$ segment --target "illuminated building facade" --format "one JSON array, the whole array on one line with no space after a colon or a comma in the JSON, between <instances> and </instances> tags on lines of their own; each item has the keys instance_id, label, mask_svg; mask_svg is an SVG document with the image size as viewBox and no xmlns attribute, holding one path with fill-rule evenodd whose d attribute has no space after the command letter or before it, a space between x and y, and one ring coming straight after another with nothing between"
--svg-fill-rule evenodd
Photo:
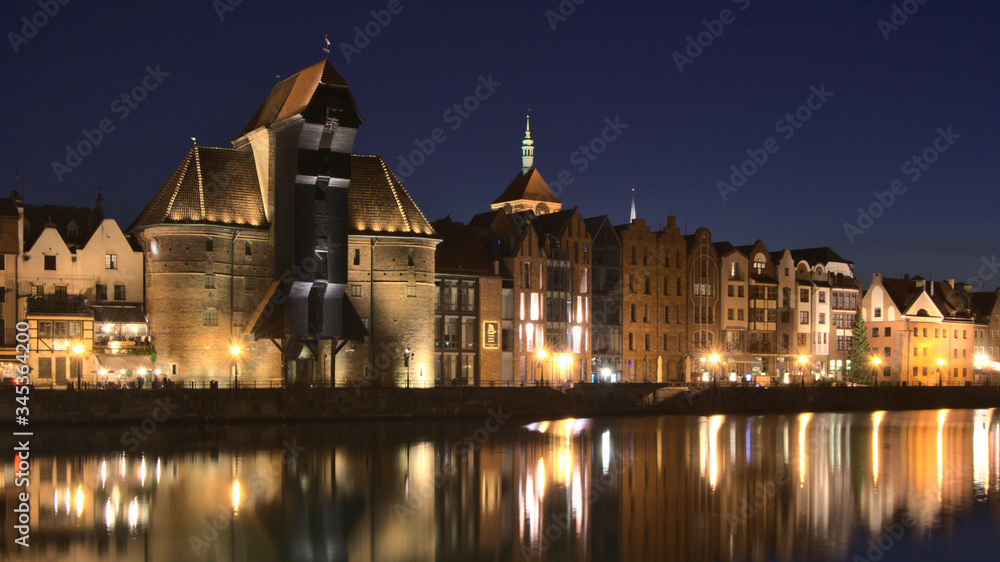
<instances>
[{"instance_id":1,"label":"illuminated building facade","mask_svg":"<svg viewBox=\"0 0 1000 562\"><path fill-rule=\"evenodd\" d=\"M974 382L974 317L970 310L970 296L963 285L950 280L935 282L918 277L898 279L887 278L877 273L863 299L862 313L869 331L870 345L873 351L881 350L882 362L888 364L892 382L910 385L962 385Z\"/></svg>"},{"instance_id":2,"label":"illuminated building facade","mask_svg":"<svg viewBox=\"0 0 1000 562\"><path fill-rule=\"evenodd\" d=\"M643 219L633 219L630 224L616 227L622 242L622 290L624 379L632 381L677 382L686 380L685 373L687 345L686 319L688 311L685 303L687 262L685 243L676 226L676 218L669 215L666 227L658 231L652 231ZM715 283L705 284L714 289Z\"/></svg>"},{"instance_id":3,"label":"illuminated building facade","mask_svg":"<svg viewBox=\"0 0 1000 562\"><path fill-rule=\"evenodd\" d=\"M591 274L592 309L591 322L592 373L602 381L620 381L623 375L622 342L622 245L621 240L607 215L605 215L584 220L592 241Z\"/></svg>"},{"instance_id":4,"label":"illuminated building facade","mask_svg":"<svg viewBox=\"0 0 1000 562\"><path fill-rule=\"evenodd\" d=\"M434 368L433 380L435 385L484 385L501 383L501 335L501 287L500 262L492 258L474 229L446 218L433 222L434 230L442 240L435 254L436 265L435 269Z\"/></svg>"},{"instance_id":5,"label":"illuminated building facade","mask_svg":"<svg viewBox=\"0 0 1000 562\"><path fill-rule=\"evenodd\" d=\"M380 156L352 154L354 138L363 121L346 82L326 60L277 83L230 149L195 146L131 228L142 240L146 256L147 304L160 364L177 380L301 384L352 382L387 386L404 384L409 366L422 376L431 365L433 348L434 231ZM411 359L404 358L404 348L414 353Z\"/></svg>"}]
</instances>

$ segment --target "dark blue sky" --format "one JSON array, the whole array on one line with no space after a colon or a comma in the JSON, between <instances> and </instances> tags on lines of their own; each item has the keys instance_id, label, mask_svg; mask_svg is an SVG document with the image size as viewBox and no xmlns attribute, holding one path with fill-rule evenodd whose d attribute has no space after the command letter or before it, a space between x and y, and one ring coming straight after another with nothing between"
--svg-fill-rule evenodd
<instances>
[{"instance_id":1,"label":"dark blue sky","mask_svg":"<svg viewBox=\"0 0 1000 562\"><path fill-rule=\"evenodd\" d=\"M987 290L997 287L1000 273L987 266L998 252L1000 34L993 2L896 1L898 7L920 7L886 40L877 22L893 18L893 2L679 1L638 5L587 0L561 22L545 13L560 11L560 2L400 2L401 8L367 45L347 61L340 47L390 2L293 2L247 0L218 16L218 0L170 2L69 2L25 43L11 36L40 10L38 2L9 1L0 23L6 38L2 47L4 131L0 138L0 189L14 188L14 152L26 177L26 202L91 205L96 187L103 186L108 213L127 226L181 161L196 136L200 145L230 146L276 81L326 57L346 77L365 119L355 152L381 154L398 171L400 158L440 127L447 137L403 182L429 220L449 215L462 221L486 209L519 170L525 111L531 107L536 166L551 183L566 169L574 180L558 192L566 206L578 206L585 216L608 214L618 224L628 220L630 185L635 187L639 216L655 226L675 214L682 228L710 227L715 238L748 245L760 237L770 249L828 246L854 262L867 287L875 270L894 276L910 273L969 281L985 272ZM105 118L115 127L60 183L52 162L66 162L66 145L78 143ZM717 186L770 138L778 150L737 190L723 199ZM858 207L869 208L897 179L904 190L881 215L850 241L843 224L858 225ZM728 9L720 34L679 72L674 55ZM142 83L148 64L169 74L123 119L125 105L113 101ZM584 168L578 150L602 134L607 118L629 126ZM460 123L445 112L475 92L480 76L501 84ZM811 86L834 93L796 129L778 121L809 101ZM923 154L948 127L958 136L916 180L912 156ZM321 51L325 34L333 44L329 55Z\"/></svg>"}]
</instances>

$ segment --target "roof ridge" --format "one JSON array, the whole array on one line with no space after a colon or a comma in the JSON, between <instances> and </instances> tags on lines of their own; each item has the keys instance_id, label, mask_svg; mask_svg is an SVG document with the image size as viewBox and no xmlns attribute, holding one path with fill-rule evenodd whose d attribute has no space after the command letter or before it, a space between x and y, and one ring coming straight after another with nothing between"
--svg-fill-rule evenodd
<instances>
[{"instance_id":1,"label":"roof ridge","mask_svg":"<svg viewBox=\"0 0 1000 562\"><path fill-rule=\"evenodd\" d=\"M205 220L207 216L205 208L205 202L203 181L200 158L200 153L197 146L193 150L196 164L195 169L197 176L198 193L201 213L201 220Z\"/></svg>"},{"instance_id":2,"label":"roof ridge","mask_svg":"<svg viewBox=\"0 0 1000 562\"><path fill-rule=\"evenodd\" d=\"M165 214L169 215L173 208L173 206L179 191L179 187L185 178L191 159L192 150L185 158L183 164L183 169L180 175L178 183L174 187L173 192L167 205Z\"/></svg>"},{"instance_id":3,"label":"roof ridge","mask_svg":"<svg viewBox=\"0 0 1000 562\"><path fill-rule=\"evenodd\" d=\"M394 200L402 216L405 225L408 231L412 228L408 217L406 211L403 207L393 181L393 176L389 172L388 168L383 158L380 162L382 168L388 182L393 195Z\"/></svg>"}]
</instances>

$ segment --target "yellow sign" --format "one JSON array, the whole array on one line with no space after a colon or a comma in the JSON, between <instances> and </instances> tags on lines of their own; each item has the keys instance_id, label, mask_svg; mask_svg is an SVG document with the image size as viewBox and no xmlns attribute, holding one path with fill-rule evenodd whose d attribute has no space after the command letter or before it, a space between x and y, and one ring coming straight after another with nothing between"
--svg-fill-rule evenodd
<instances>
[{"instance_id":1,"label":"yellow sign","mask_svg":"<svg viewBox=\"0 0 1000 562\"><path fill-rule=\"evenodd\" d=\"M483 331L484 337L483 348L499 348L499 341L500 331L498 322L484 322L484 329Z\"/></svg>"}]
</instances>

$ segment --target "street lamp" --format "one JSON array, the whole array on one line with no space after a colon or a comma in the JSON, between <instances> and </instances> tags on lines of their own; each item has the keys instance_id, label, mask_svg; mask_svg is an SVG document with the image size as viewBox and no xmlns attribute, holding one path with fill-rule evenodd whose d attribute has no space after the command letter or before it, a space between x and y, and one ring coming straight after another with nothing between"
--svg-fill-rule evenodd
<instances>
[{"instance_id":1,"label":"street lamp","mask_svg":"<svg viewBox=\"0 0 1000 562\"><path fill-rule=\"evenodd\" d=\"M403 357L404 359L404 364L407 370L406 385L408 389L410 385L410 363L414 356L414 354L409 348L405 348Z\"/></svg>"},{"instance_id":2,"label":"street lamp","mask_svg":"<svg viewBox=\"0 0 1000 562\"><path fill-rule=\"evenodd\" d=\"M938 358L936 363L937 363L938 368L939 380L939 387L943 386L942 367L943 367L945 362L943 358Z\"/></svg>"},{"instance_id":3,"label":"street lamp","mask_svg":"<svg viewBox=\"0 0 1000 562\"><path fill-rule=\"evenodd\" d=\"M713 354L709 357L709 361L712 365L713 386L717 386L717 373L716 368L719 361L719 357L717 354Z\"/></svg>"},{"instance_id":4,"label":"street lamp","mask_svg":"<svg viewBox=\"0 0 1000 562\"><path fill-rule=\"evenodd\" d=\"M539 361L540 378L540 382L544 387L544 361L547 355L544 349L539 349L536 356Z\"/></svg>"},{"instance_id":5,"label":"street lamp","mask_svg":"<svg viewBox=\"0 0 1000 562\"><path fill-rule=\"evenodd\" d=\"M84 351L84 348L82 344L76 344L72 349L72 351L76 356L80 363L79 367L77 371L78 375L77 382L77 390L81 389L82 363L82 359L81 357Z\"/></svg>"},{"instance_id":6,"label":"street lamp","mask_svg":"<svg viewBox=\"0 0 1000 562\"><path fill-rule=\"evenodd\" d=\"M234 388L238 387L238 357L241 352L241 348L237 345L233 345L230 349L232 359L233 371L233 386Z\"/></svg>"},{"instance_id":7,"label":"street lamp","mask_svg":"<svg viewBox=\"0 0 1000 562\"><path fill-rule=\"evenodd\" d=\"M573 362L573 358L571 354L567 353L563 353L558 355L558 359L557 359L561 374L565 372L572 367Z\"/></svg>"},{"instance_id":8,"label":"street lamp","mask_svg":"<svg viewBox=\"0 0 1000 562\"><path fill-rule=\"evenodd\" d=\"M800 355L798 359L799 366L799 370L800 382L801 386L804 386L804 372L805 366L809 359L804 355Z\"/></svg>"},{"instance_id":9,"label":"street lamp","mask_svg":"<svg viewBox=\"0 0 1000 562\"><path fill-rule=\"evenodd\" d=\"M881 359L877 356L872 357L872 361L874 368L874 386L878 387L877 386L878 382L877 380L881 362Z\"/></svg>"}]
</instances>

